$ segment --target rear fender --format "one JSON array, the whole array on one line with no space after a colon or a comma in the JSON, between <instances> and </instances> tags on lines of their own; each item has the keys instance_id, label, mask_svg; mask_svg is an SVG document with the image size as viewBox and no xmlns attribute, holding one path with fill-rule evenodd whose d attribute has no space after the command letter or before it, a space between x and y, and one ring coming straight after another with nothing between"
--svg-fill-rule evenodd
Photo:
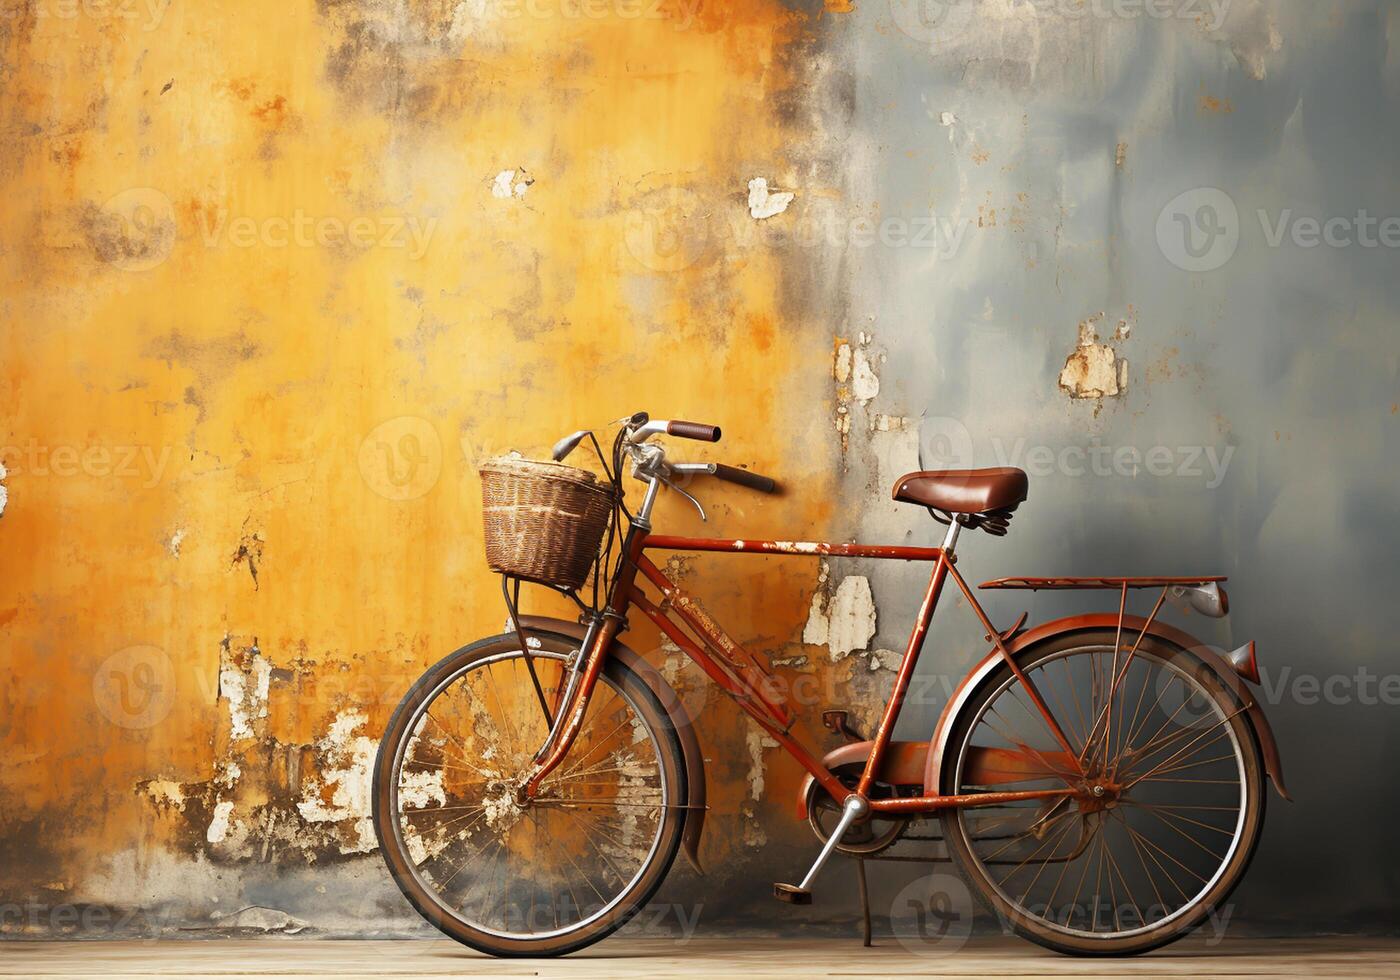
<instances>
[{"instance_id":1,"label":"rear fender","mask_svg":"<svg viewBox=\"0 0 1400 980\"><path fill-rule=\"evenodd\" d=\"M704 760L697 737L693 720L681 699L656 668L625 644L614 639L610 653L640 677L654 693L669 716L681 743L687 779L687 796L682 835L682 847L688 861L698 874L704 873L699 857L699 848L706 812L707 787ZM584 624L549 617L521 615L520 622L525 631L554 633L580 644L588 630Z\"/></svg>"},{"instance_id":2,"label":"rear fender","mask_svg":"<svg viewBox=\"0 0 1400 980\"><path fill-rule=\"evenodd\" d=\"M1181 648L1198 658L1235 696L1243 707L1261 752L1265 770L1278 793L1286 800L1292 800L1284 782L1277 744L1271 727L1257 698L1236 669L1220 655L1192 636L1167 624L1154 621L1148 629L1149 634ZM967 676L946 705L935 730L924 776L924 793L932 796L943 792L941 773L956 717L1000 662L1000 652L994 648ZM1117 628L1119 615L1106 613L1069 617L1043 624L1016 637L1007 644L1008 652L1014 656L1045 640L1064 634ZM1145 619L1128 615L1122 621L1125 635L1143 630Z\"/></svg>"}]
</instances>

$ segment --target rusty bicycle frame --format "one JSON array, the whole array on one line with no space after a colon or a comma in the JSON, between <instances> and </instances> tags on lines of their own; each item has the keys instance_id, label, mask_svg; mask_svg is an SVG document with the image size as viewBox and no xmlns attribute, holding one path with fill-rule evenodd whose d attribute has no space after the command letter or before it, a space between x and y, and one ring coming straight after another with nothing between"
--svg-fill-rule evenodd
<instances>
[{"instance_id":1,"label":"rusty bicycle frame","mask_svg":"<svg viewBox=\"0 0 1400 980\"><path fill-rule=\"evenodd\" d=\"M942 547L920 547L761 540L697 538L651 534L648 526L633 524L623 542L622 560L597 627L582 653L578 684L556 694L552 716L566 715L553 739L546 743L521 793L528 799L566 756L580 730L597 677L631 606L637 606L790 755L841 805L851 796L867 798L879 773L944 585L950 575L1004 660L1023 687L1063 751L1049 753L1021 744L1017 750L999 750L998 772L1034 771L1065 780L1063 788L952 795L942 794L868 799L870 811L900 814L925 813L952 807L995 806L1014 802L1073 796L1083 793L1084 759L1075 751L1030 678L1017 663L1006 645L1011 631L997 631L957 568L951 547L956 535L954 524ZM773 677L719 626L690 595L681 590L645 553L650 550L759 555L790 555L933 562L933 570L858 785L850 789L791 732L798 719L773 689ZM1112 580L1115 587L1121 584L1124 600L1129 587L1162 586L1164 591L1173 584L1199 584L1209 579ZM638 575L662 593L660 602L651 600L638 583ZM1034 587L1023 585L987 583L993 587Z\"/></svg>"}]
</instances>

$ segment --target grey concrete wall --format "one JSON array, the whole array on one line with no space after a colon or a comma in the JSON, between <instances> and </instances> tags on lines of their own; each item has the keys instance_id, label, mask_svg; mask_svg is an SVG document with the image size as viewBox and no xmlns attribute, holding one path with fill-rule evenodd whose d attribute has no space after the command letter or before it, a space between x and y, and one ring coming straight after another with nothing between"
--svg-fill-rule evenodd
<instances>
[{"instance_id":1,"label":"grey concrete wall","mask_svg":"<svg viewBox=\"0 0 1400 980\"><path fill-rule=\"evenodd\" d=\"M1271 799L1263 845L1237 900L1250 917L1330 930L1395 922L1399 859L1394 830L1400 698L1396 659L1400 465L1398 182L1395 177L1400 78L1400 4L1234 0L1217 23L1204 4L1160 4L1180 15L1156 20L1140 5L996 2L863 4L837 56L855 78L848 191L882 217L935 215L954 231L936 246L848 249L849 330L866 330L879 357L879 395L855 410L857 430L877 413L915 420L918 434L878 433L852 453L849 490L873 502L860 531L875 537L908 527L909 516L882 502L895 475L917 461L1026 466L1033 486L1005 541L965 540L963 572L974 582L1004 574L1229 574L1234 611L1225 629L1182 623L1223 648L1257 638L1269 708L1296 803ZM870 569L884 646L897 646L917 603L923 572L902 567ZM1086 321L1103 347L1088 357L1101 370L1110 356L1125 386L1115 397L1078 397L1059 383ZM934 670L961 671L977 651L975 624L957 631L939 621L925 653ZM1000 623L1029 606L1033 622L1083 603L1001 594L990 603ZM1308 222L1333 220L1329 242ZM927 732L933 708L907 728ZM911 540L935 541L932 523Z\"/></svg>"}]
</instances>

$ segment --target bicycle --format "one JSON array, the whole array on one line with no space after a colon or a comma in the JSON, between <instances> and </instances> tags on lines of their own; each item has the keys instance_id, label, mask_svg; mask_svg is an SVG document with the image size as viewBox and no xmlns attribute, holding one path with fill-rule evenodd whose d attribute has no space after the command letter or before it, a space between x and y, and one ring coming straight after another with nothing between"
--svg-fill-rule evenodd
<instances>
[{"instance_id":1,"label":"bicycle","mask_svg":"<svg viewBox=\"0 0 1400 980\"><path fill-rule=\"evenodd\" d=\"M799 804L822 847L800 884L775 883L775 898L801 905L833 852L876 858L906 837L911 821L938 819L950 858L973 892L1021 936L1060 952L1089 955L1142 953L1183 937L1225 901L1244 873L1261 834L1266 776L1287 800L1273 732L1249 686L1260 683L1253 642L1223 656L1157 617L1165 601L1214 618L1228 613L1223 578L1006 578L982 584L983 589L1079 589L1118 592L1118 610L996 630L956 565L955 545L964 530L1002 536L1029 490L1025 473L1009 468L911 473L896 482L893 498L925 509L948 528L939 547L680 537L652 533L652 509L662 488L678 491L705 514L686 486L706 476L773 493L775 480L724 464L670 462L656 435L718 442L719 427L638 415L622 420L608 459L591 431L576 432L554 446L553 459L574 498L566 508L516 502L490 508L527 522L517 528L520 568L497 556L509 628L458 650L427 671L402 700L384 733L374 769L374 824L389 871L412 905L443 932L468 946L498 956L547 956L572 952L606 937L647 904L681 850L697 870L706 806L705 768L690 713L658 671L617 638L637 608L807 771ZM650 551L839 557L933 563L930 579L876 731L866 740L835 710L822 720L849 741L819 758L793 733L798 720L764 662L746 651L647 555ZM993 648L954 691L928 743L891 738L939 598L949 578L966 599ZM520 613L521 578L569 595L581 612L578 623ZM584 495L591 474L561 464L585 439L591 440L606 477ZM627 509L622 490L624 464L646 488L636 512ZM1149 616L1128 615L1129 594L1160 589ZM530 562L562 551L564 564L543 573ZM592 602L579 596L591 574Z\"/></svg>"}]
</instances>

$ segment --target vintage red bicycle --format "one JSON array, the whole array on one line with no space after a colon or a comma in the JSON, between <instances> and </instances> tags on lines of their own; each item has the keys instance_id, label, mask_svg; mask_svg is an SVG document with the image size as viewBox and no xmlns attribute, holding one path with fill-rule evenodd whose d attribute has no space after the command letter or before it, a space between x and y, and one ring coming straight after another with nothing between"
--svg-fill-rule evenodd
<instances>
[{"instance_id":1,"label":"vintage red bicycle","mask_svg":"<svg viewBox=\"0 0 1400 980\"><path fill-rule=\"evenodd\" d=\"M374 821L381 850L395 881L416 909L446 934L478 950L501 956L546 956L576 951L615 931L650 900L681 850L697 870L706 806L706 772L692 717L658 670L618 639L638 609L808 772L798 805L822 845L800 884L775 884L777 899L806 904L822 865L837 851L865 860L898 845L916 820L937 822L949 858L979 897L1020 935L1054 949L1075 954L1137 954L1180 938L1222 905L1244 873L1262 832L1267 777L1286 798L1274 736L1251 687L1259 682L1253 642L1225 655L1160 620L1164 601L1216 618L1229 611L1221 578L1013 578L984 583L983 589L1088 589L1116 593L1117 610L997 630L957 568L955 546L964 530L1003 535L1029 487L1024 472L1009 468L910 473L895 484L893 498L925 509L948 527L939 547L690 538L652 533L653 505L665 487L702 506L689 491L707 476L772 493L776 482L739 467L670 461L658 435L718 442L718 427L635 415L621 422L609 455L588 430L560 440L550 464L508 459L483 470L488 561L501 574L509 629L461 648L431 668L403 698L383 735L374 772ZM886 706L871 739L861 738L838 711L825 719L849 741L820 757L795 734L798 720L769 667L736 642L650 558L655 551L873 559L932 563L932 571ZM956 688L928 742L892 738L941 592L950 578L984 628L992 649ZM578 604L578 622L521 614L520 581L549 585ZM597 450L603 476L561 462L586 439ZM628 509L621 484L625 468L645 486L639 507ZM1153 589L1156 600L1146 617L1128 614L1129 597Z\"/></svg>"}]
</instances>

